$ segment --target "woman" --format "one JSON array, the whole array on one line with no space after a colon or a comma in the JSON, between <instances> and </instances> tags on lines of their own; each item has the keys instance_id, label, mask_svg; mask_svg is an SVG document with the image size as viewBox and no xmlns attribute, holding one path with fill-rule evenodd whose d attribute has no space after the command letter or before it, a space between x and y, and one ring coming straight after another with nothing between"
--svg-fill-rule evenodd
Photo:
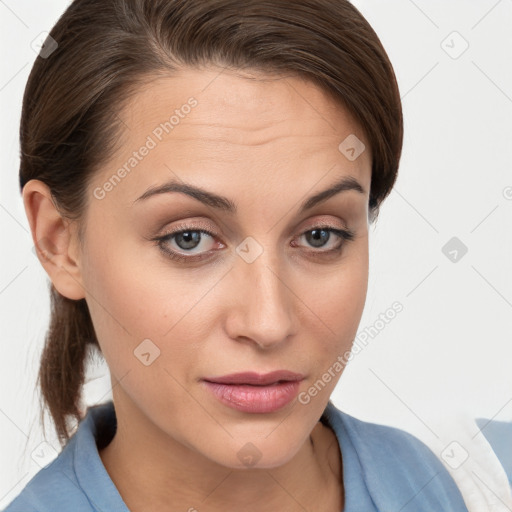
<instances>
[{"instance_id":1,"label":"woman","mask_svg":"<svg viewBox=\"0 0 512 512\"><path fill-rule=\"evenodd\" d=\"M64 449L55 460L36 475L6 511L236 510L394 511L467 511L456 485L436 456L417 439L399 430L359 420L335 408L329 398L344 369L364 307L368 274L368 227L395 183L402 146L403 127L399 92L391 64L375 32L347 0L253 0L75 0L57 22L33 68L25 91L21 127L20 185L33 238L41 263L51 279L52 316L40 367L40 388ZM81 395L86 357L91 349L100 351L111 371L113 400L85 409Z\"/></svg>"}]
</instances>

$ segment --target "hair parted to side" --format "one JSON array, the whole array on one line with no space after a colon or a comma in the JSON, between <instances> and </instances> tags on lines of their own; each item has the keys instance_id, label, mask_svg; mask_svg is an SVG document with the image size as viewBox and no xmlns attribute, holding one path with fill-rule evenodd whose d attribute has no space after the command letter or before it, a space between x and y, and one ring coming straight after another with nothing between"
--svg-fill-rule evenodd
<instances>
[{"instance_id":1,"label":"hair parted to side","mask_svg":"<svg viewBox=\"0 0 512 512\"><path fill-rule=\"evenodd\" d=\"M289 73L312 81L347 109L364 131L370 144L373 158L369 208L372 223L377 217L380 205L390 192L396 180L403 141L403 123L400 96L393 68L377 35L359 11L347 0L167 0L73 0L49 34L59 45L47 58L37 57L30 74L24 94L20 130L20 190L31 179L41 180L50 188L54 202L62 215L77 222L79 241L83 240L85 226L83 219L90 199L85 192L92 176L115 151L123 127L116 115L141 85L161 76L169 76L181 68L213 65L238 70L260 71L269 74ZM91 346L99 347L85 299L71 300L61 295L51 283L51 318L42 355L38 379L44 403L53 420L60 443L64 445L71 435L70 420L81 421L80 407L87 349Z\"/></svg>"}]
</instances>

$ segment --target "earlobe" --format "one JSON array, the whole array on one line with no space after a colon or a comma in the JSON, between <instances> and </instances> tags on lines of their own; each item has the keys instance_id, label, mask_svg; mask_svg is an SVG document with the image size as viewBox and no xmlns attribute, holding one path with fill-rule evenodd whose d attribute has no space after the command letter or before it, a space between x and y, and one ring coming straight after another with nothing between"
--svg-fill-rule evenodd
<instances>
[{"instance_id":1,"label":"earlobe","mask_svg":"<svg viewBox=\"0 0 512 512\"><path fill-rule=\"evenodd\" d=\"M55 204L48 186L40 180L33 179L26 183L22 191L24 205L29 224L36 253L41 264L44 268L58 292L69 299L77 300L85 298L80 262L77 247L76 233L74 229L74 224L60 214Z\"/></svg>"}]
</instances>

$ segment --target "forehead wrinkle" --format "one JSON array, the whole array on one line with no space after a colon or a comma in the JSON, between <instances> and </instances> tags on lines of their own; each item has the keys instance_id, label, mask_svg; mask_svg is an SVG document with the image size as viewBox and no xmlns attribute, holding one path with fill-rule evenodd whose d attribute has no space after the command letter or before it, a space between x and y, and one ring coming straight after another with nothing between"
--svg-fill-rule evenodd
<instances>
[{"instance_id":1,"label":"forehead wrinkle","mask_svg":"<svg viewBox=\"0 0 512 512\"><path fill-rule=\"evenodd\" d=\"M340 112L343 118L343 108L315 85L303 80L292 86L288 80L273 82L269 85L264 82L254 82L243 78L237 77L230 93L225 90L231 86L233 77L220 75L204 95L196 94L199 103L192 115L195 118L200 112L201 105L206 105L211 117L216 113L218 118L222 118L222 114L227 111L229 116L233 117L233 113L240 112L241 123L246 126L249 115L253 121L255 113L259 119L270 114L270 118L266 122L273 124L289 121L290 117L280 120L274 118L276 110L300 112L299 120L310 120L319 119L324 123L323 115L331 116L333 112ZM134 101L127 105L128 114L142 113L143 118L149 112L151 118L158 120L184 103L193 91L198 75L191 69L184 75L163 78L145 86ZM188 93L183 95L180 91L186 84ZM191 117L187 116L182 123L193 122ZM296 87L306 87L306 91L297 92ZM228 84L223 89L221 84L228 80ZM242 87L236 86L238 80ZM177 98L171 102L170 98ZM307 99L303 96L307 93ZM165 111L164 115L159 113Z\"/></svg>"}]
</instances>

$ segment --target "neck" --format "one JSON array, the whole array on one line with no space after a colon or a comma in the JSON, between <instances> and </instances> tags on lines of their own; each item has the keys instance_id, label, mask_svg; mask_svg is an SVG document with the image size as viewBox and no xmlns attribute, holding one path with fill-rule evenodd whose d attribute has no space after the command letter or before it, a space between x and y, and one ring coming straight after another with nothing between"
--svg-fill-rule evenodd
<instances>
[{"instance_id":1,"label":"neck","mask_svg":"<svg viewBox=\"0 0 512 512\"><path fill-rule=\"evenodd\" d=\"M240 508L247 512L262 512L280 510L294 511L313 510L343 510L343 493L340 454L336 437L329 428L318 422L308 438L295 456L282 466L268 469L252 468L240 470L220 465L174 439L159 429L146 418L139 415L135 421L132 416L129 425L124 421L123 408L119 412L116 401L117 430L111 442L99 452L106 469L131 512L145 511L149 502L154 512L167 511L172 503L172 510L191 511L205 509L212 511Z\"/></svg>"}]
</instances>

